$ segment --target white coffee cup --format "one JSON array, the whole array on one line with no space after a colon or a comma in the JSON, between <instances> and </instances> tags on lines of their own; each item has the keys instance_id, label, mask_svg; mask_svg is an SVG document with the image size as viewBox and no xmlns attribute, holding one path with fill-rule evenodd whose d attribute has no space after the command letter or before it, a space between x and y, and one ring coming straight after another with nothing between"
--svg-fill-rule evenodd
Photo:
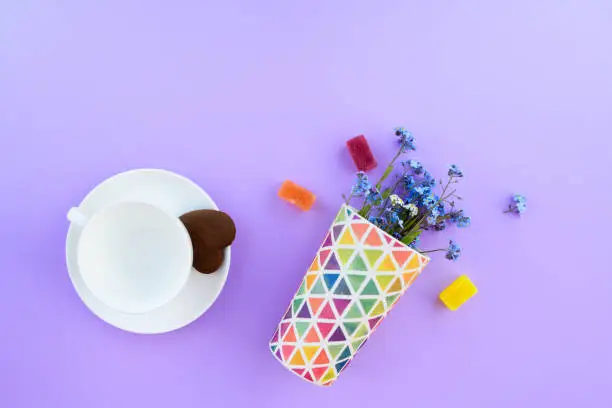
<instances>
[{"instance_id":1,"label":"white coffee cup","mask_svg":"<svg viewBox=\"0 0 612 408\"><path fill-rule=\"evenodd\" d=\"M114 309L127 313L145 313L164 305L175 297L185 285L191 270L193 254L191 239L183 223L177 218L152 205L138 202L126 202L112 205L92 214L87 214L78 208L72 208L68 213L68 220L83 227L77 248L77 262L83 279L86 285L96 297Z\"/></svg>"}]
</instances>

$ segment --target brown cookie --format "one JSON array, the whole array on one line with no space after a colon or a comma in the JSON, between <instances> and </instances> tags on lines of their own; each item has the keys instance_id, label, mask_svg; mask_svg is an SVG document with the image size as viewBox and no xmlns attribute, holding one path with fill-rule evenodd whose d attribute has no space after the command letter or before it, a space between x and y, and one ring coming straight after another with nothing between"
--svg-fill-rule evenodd
<instances>
[{"instance_id":1,"label":"brown cookie","mask_svg":"<svg viewBox=\"0 0 612 408\"><path fill-rule=\"evenodd\" d=\"M223 212L215 210L197 210L185 214L180 217L188 232L192 241L193 249L193 267L201 273L211 273L216 271L221 265L224 259L224 249L232 243L235 238L236 232L235 225L230 216Z\"/></svg>"}]
</instances>

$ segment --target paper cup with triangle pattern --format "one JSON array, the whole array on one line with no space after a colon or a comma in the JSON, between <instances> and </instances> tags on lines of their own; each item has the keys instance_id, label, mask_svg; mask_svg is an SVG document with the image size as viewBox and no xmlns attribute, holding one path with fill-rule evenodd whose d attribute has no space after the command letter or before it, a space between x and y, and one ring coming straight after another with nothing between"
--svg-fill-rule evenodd
<instances>
[{"instance_id":1,"label":"paper cup with triangle pattern","mask_svg":"<svg viewBox=\"0 0 612 408\"><path fill-rule=\"evenodd\" d=\"M303 280L270 341L270 349L281 364L305 380L318 385L328 386L332 384L428 263L429 259L389 235L362 217L352 208L344 205L337 215Z\"/></svg>"}]
</instances>

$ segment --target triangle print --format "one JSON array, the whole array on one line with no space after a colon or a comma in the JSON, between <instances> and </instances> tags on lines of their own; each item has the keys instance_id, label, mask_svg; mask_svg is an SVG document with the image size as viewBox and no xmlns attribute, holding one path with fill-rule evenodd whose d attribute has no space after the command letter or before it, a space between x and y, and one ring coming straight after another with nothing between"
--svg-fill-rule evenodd
<instances>
[{"instance_id":1,"label":"triangle print","mask_svg":"<svg viewBox=\"0 0 612 408\"><path fill-rule=\"evenodd\" d=\"M321 265L325 265L332 250L330 249L323 249L319 251L319 257L320 263Z\"/></svg>"},{"instance_id":2,"label":"triangle print","mask_svg":"<svg viewBox=\"0 0 612 408\"><path fill-rule=\"evenodd\" d=\"M294 329L292 325L287 332L288 333L284 336L283 341L286 343L296 342L297 340L296 334Z\"/></svg>"},{"instance_id":3,"label":"triangle print","mask_svg":"<svg viewBox=\"0 0 612 408\"><path fill-rule=\"evenodd\" d=\"M326 286L329 291L331 291L331 290L338 279L340 275L336 273L325 273L323 276Z\"/></svg>"},{"instance_id":4,"label":"triangle print","mask_svg":"<svg viewBox=\"0 0 612 408\"><path fill-rule=\"evenodd\" d=\"M342 265L345 266L347 265L349 260L355 251L352 249L340 248L342 249L336 249L336 251L338 258L339 258Z\"/></svg>"},{"instance_id":5,"label":"triangle print","mask_svg":"<svg viewBox=\"0 0 612 408\"><path fill-rule=\"evenodd\" d=\"M312 263L308 270L309 271L317 271L319 270L319 266L318 257L315 257L315 258Z\"/></svg>"},{"instance_id":6,"label":"triangle print","mask_svg":"<svg viewBox=\"0 0 612 408\"><path fill-rule=\"evenodd\" d=\"M360 338L368 335L369 331L369 329L366 323L362 323L353 335L356 338Z\"/></svg>"},{"instance_id":7,"label":"triangle print","mask_svg":"<svg viewBox=\"0 0 612 408\"><path fill-rule=\"evenodd\" d=\"M322 280L324 279L320 278L322 279L318 279L315 284L311 291L311 294L316 295L325 295L326 293L326 291L324 287L323 288Z\"/></svg>"},{"instance_id":8,"label":"triangle print","mask_svg":"<svg viewBox=\"0 0 612 408\"><path fill-rule=\"evenodd\" d=\"M324 374L327 369L327 367L316 367L312 369L312 372L317 381L318 380L319 380Z\"/></svg>"},{"instance_id":9,"label":"triangle print","mask_svg":"<svg viewBox=\"0 0 612 408\"><path fill-rule=\"evenodd\" d=\"M361 294L364 295L379 295L379 292L373 279L368 282L368 283L363 290Z\"/></svg>"},{"instance_id":10,"label":"triangle print","mask_svg":"<svg viewBox=\"0 0 612 408\"><path fill-rule=\"evenodd\" d=\"M384 314L385 310L385 309L384 305L382 301L379 301L378 303L370 313L370 316L376 316Z\"/></svg>"},{"instance_id":11,"label":"triangle print","mask_svg":"<svg viewBox=\"0 0 612 408\"><path fill-rule=\"evenodd\" d=\"M328 336L331 332L335 325L335 323L318 322L317 325L320 333L323 338L327 338Z\"/></svg>"},{"instance_id":12,"label":"triangle print","mask_svg":"<svg viewBox=\"0 0 612 408\"><path fill-rule=\"evenodd\" d=\"M318 365L329 364L330 361L328 356L325 350L325 348L322 348L321 351L317 357L313 362L314 365Z\"/></svg>"},{"instance_id":13,"label":"triangle print","mask_svg":"<svg viewBox=\"0 0 612 408\"><path fill-rule=\"evenodd\" d=\"M304 339L305 343L316 343L321 341L321 340L316 330L315 325L314 326L313 324L308 333Z\"/></svg>"},{"instance_id":14,"label":"triangle print","mask_svg":"<svg viewBox=\"0 0 612 408\"><path fill-rule=\"evenodd\" d=\"M367 236L366 241L365 239L365 244L376 247L382 246L383 244L382 240L381 240L379 235L375 228L372 228Z\"/></svg>"},{"instance_id":15,"label":"triangle print","mask_svg":"<svg viewBox=\"0 0 612 408\"><path fill-rule=\"evenodd\" d=\"M312 287L315 281L316 281L317 275L315 274L307 274L305 278L306 285L306 289L309 291Z\"/></svg>"},{"instance_id":16,"label":"triangle print","mask_svg":"<svg viewBox=\"0 0 612 408\"><path fill-rule=\"evenodd\" d=\"M351 289L352 287L353 292L358 292L359 289L366 278L366 276L362 275L348 275L348 279Z\"/></svg>"},{"instance_id":17,"label":"triangle print","mask_svg":"<svg viewBox=\"0 0 612 408\"><path fill-rule=\"evenodd\" d=\"M296 374L300 376L304 373L305 369L303 368L293 368L292 371L296 373Z\"/></svg>"},{"instance_id":18,"label":"triangle print","mask_svg":"<svg viewBox=\"0 0 612 408\"><path fill-rule=\"evenodd\" d=\"M323 382L331 381L331 380L335 379L337 375L333 368L331 366L329 369L321 380Z\"/></svg>"},{"instance_id":19,"label":"triangle print","mask_svg":"<svg viewBox=\"0 0 612 408\"><path fill-rule=\"evenodd\" d=\"M415 254L411 257L404 269L407 271L417 269L420 267L419 257Z\"/></svg>"},{"instance_id":20,"label":"triangle print","mask_svg":"<svg viewBox=\"0 0 612 408\"><path fill-rule=\"evenodd\" d=\"M320 320L321 319L327 319L331 320L336 319L336 317L330 305L330 303L327 303L322 309L322 310L319 315Z\"/></svg>"},{"instance_id":21,"label":"triangle print","mask_svg":"<svg viewBox=\"0 0 612 408\"><path fill-rule=\"evenodd\" d=\"M383 316L379 317L378 317L370 319L369 320L368 322L371 330L374 330L377 326L380 321L381 321L382 317Z\"/></svg>"},{"instance_id":22,"label":"triangle print","mask_svg":"<svg viewBox=\"0 0 612 408\"><path fill-rule=\"evenodd\" d=\"M377 301L376 299L361 299L360 302L366 314L369 314L372 309Z\"/></svg>"},{"instance_id":23,"label":"triangle print","mask_svg":"<svg viewBox=\"0 0 612 408\"><path fill-rule=\"evenodd\" d=\"M348 345L347 345L342 352L338 358L338 360L342 360L347 359L350 357L351 357L351 351Z\"/></svg>"},{"instance_id":24,"label":"triangle print","mask_svg":"<svg viewBox=\"0 0 612 408\"><path fill-rule=\"evenodd\" d=\"M302 348L306 361L309 362L312 360L321 347L321 346L318 345L314 346L307 345Z\"/></svg>"},{"instance_id":25,"label":"triangle print","mask_svg":"<svg viewBox=\"0 0 612 408\"><path fill-rule=\"evenodd\" d=\"M376 277L376 281L377 281L382 291L385 291L393 279L395 275L377 275Z\"/></svg>"},{"instance_id":26,"label":"triangle print","mask_svg":"<svg viewBox=\"0 0 612 408\"><path fill-rule=\"evenodd\" d=\"M391 272L396 270L397 269L389 255L387 255L380 264L377 268L378 271L385 272Z\"/></svg>"},{"instance_id":27,"label":"triangle print","mask_svg":"<svg viewBox=\"0 0 612 408\"><path fill-rule=\"evenodd\" d=\"M324 269L327 270L337 270L339 271L341 269L339 264L336 258L335 254L332 253Z\"/></svg>"},{"instance_id":28,"label":"triangle print","mask_svg":"<svg viewBox=\"0 0 612 408\"><path fill-rule=\"evenodd\" d=\"M362 223L353 223L351 224L350 225L355 237L356 237L357 241L361 242L362 239L367 231L370 227L368 224Z\"/></svg>"},{"instance_id":29,"label":"triangle print","mask_svg":"<svg viewBox=\"0 0 612 408\"><path fill-rule=\"evenodd\" d=\"M304 334L308 328L310 324L311 323L305 322L296 322L295 325L296 329L298 333L298 338L302 338Z\"/></svg>"},{"instance_id":30,"label":"triangle print","mask_svg":"<svg viewBox=\"0 0 612 408\"><path fill-rule=\"evenodd\" d=\"M323 298L311 297L307 300L310 307L312 314L316 316L323 303L325 299Z\"/></svg>"},{"instance_id":31,"label":"triangle print","mask_svg":"<svg viewBox=\"0 0 612 408\"><path fill-rule=\"evenodd\" d=\"M273 335L271 340L269 341L272 343L278 343L280 340L279 333L279 329L277 328Z\"/></svg>"},{"instance_id":32,"label":"triangle print","mask_svg":"<svg viewBox=\"0 0 612 408\"><path fill-rule=\"evenodd\" d=\"M345 228L344 232L338 241L337 244L342 245L354 245L355 243L353 236L352 237L350 228Z\"/></svg>"},{"instance_id":33,"label":"triangle print","mask_svg":"<svg viewBox=\"0 0 612 408\"><path fill-rule=\"evenodd\" d=\"M387 304L389 309L395 305L395 304L398 300L400 295L398 294L390 296L389 295L386 299Z\"/></svg>"},{"instance_id":34,"label":"triangle print","mask_svg":"<svg viewBox=\"0 0 612 408\"><path fill-rule=\"evenodd\" d=\"M345 347L344 344L341 344L337 345L329 345L328 348L329 354L330 354L332 359L336 359L336 358L340 353L343 349Z\"/></svg>"},{"instance_id":35,"label":"triangle print","mask_svg":"<svg viewBox=\"0 0 612 408\"><path fill-rule=\"evenodd\" d=\"M338 363L337 363L335 367L337 372L340 373L348 363L350 360L347 359L347 360L342 361Z\"/></svg>"},{"instance_id":36,"label":"triangle print","mask_svg":"<svg viewBox=\"0 0 612 408\"><path fill-rule=\"evenodd\" d=\"M322 247L329 247L333 245L330 233L328 232L323 242Z\"/></svg>"},{"instance_id":37,"label":"triangle print","mask_svg":"<svg viewBox=\"0 0 612 408\"><path fill-rule=\"evenodd\" d=\"M418 275L418 273L416 272L409 272L411 273L406 273L402 274L402 277L404 282L404 286L408 286L411 285Z\"/></svg>"},{"instance_id":38,"label":"triangle print","mask_svg":"<svg viewBox=\"0 0 612 408\"><path fill-rule=\"evenodd\" d=\"M346 338L343 332L339 326L334 333L329 337L328 341L333 342L343 342L347 339Z\"/></svg>"},{"instance_id":39,"label":"triangle print","mask_svg":"<svg viewBox=\"0 0 612 408\"><path fill-rule=\"evenodd\" d=\"M341 278L340 282L334 292L335 295L351 295L351 292L345 280Z\"/></svg>"},{"instance_id":40,"label":"triangle print","mask_svg":"<svg viewBox=\"0 0 612 408\"><path fill-rule=\"evenodd\" d=\"M282 349L278 348L275 354L276 357L281 361L285 361L285 359L284 359L281 354L281 350Z\"/></svg>"},{"instance_id":41,"label":"triangle print","mask_svg":"<svg viewBox=\"0 0 612 408\"><path fill-rule=\"evenodd\" d=\"M305 318L307 319L311 318L311 315L308 309L308 307L306 303L305 302L297 316L299 318Z\"/></svg>"},{"instance_id":42,"label":"triangle print","mask_svg":"<svg viewBox=\"0 0 612 408\"><path fill-rule=\"evenodd\" d=\"M297 350L291 359L289 363L291 365L297 366L301 366L305 365L305 361L301 351L302 350L298 349Z\"/></svg>"},{"instance_id":43,"label":"triangle print","mask_svg":"<svg viewBox=\"0 0 612 408\"><path fill-rule=\"evenodd\" d=\"M357 254L353 260L350 266L351 271L352 270L365 272L368 269L362 257L358 254Z\"/></svg>"},{"instance_id":44,"label":"triangle print","mask_svg":"<svg viewBox=\"0 0 612 408\"><path fill-rule=\"evenodd\" d=\"M332 227L332 232L334 240L334 242L338 243L341 234L344 227L344 225L336 225Z\"/></svg>"},{"instance_id":45,"label":"triangle print","mask_svg":"<svg viewBox=\"0 0 612 408\"><path fill-rule=\"evenodd\" d=\"M382 256L384 252L382 250L372 249L364 249L364 253L367 259L370 266L373 267L377 260Z\"/></svg>"},{"instance_id":46,"label":"triangle print","mask_svg":"<svg viewBox=\"0 0 612 408\"><path fill-rule=\"evenodd\" d=\"M361 311L357 302L354 302L353 304L344 317L346 319L361 319L362 315Z\"/></svg>"},{"instance_id":47,"label":"triangle print","mask_svg":"<svg viewBox=\"0 0 612 408\"><path fill-rule=\"evenodd\" d=\"M360 323L358 322L345 322L343 323L346 333L351 337L356 330Z\"/></svg>"},{"instance_id":48,"label":"triangle print","mask_svg":"<svg viewBox=\"0 0 612 408\"><path fill-rule=\"evenodd\" d=\"M287 331L290 326L290 323L288 322L282 322L280 326L280 337L284 337L286 335Z\"/></svg>"},{"instance_id":49,"label":"triangle print","mask_svg":"<svg viewBox=\"0 0 612 408\"><path fill-rule=\"evenodd\" d=\"M281 348L282 356L283 356L282 360L287 361L290 357L296 347L297 346L291 345L282 345Z\"/></svg>"},{"instance_id":50,"label":"triangle print","mask_svg":"<svg viewBox=\"0 0 612 408\"><path fill-rule=\"evenodd\" d=\"M412 253L408 251L392 251L392 255L399 266L401 269Z\"/></svg>"},{"instance_id":51,"label":"triangle print","mask_svg":"<svg viewBox=\"0 0 612 408\"><path fill-rule=\"evenodd\" d=\"M397 277L393 283L388 289L387 292L390 293L401 292L402 288L402 285L400 277Z\"/></svg>"},{"instance_id":52,"label":"triangle print","mask_svg":"<svg viewBox=\"0 0 612 408\"><path fill-rule=\"evenodd\" d=\"M344 209L341 209L338 213L335 219L334 223L337 223L342 222L346 220L346 217Z\"/></svg>"},{"instance_id":53,"label":"triangle print","mask_svg":"<svg viewBox=\"0 0 612 408\"><path fill-rule=\"evenodd\" d=\"M344 311L348 306L351 301L350 299L333 299L334 304L338 312L338 316L342 315Z\"/></svg>"}]
</instances>

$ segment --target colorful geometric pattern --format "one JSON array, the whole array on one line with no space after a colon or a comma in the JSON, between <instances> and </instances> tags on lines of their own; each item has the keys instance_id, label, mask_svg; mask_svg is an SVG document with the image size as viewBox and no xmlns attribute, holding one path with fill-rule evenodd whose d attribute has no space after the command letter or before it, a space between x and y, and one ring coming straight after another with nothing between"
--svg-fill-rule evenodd
<instances>
[{"instance_id":1,"label":"colorful geometric pattern","mask_svg":"<svg viewBox=\"0 0 612 408\"><path fill-rule=\"evenodd\" d=\"M270 350L282 364L297 375L310 382L325 386L331 385L345 368L403 294L430 260L384 232L359 215L351 207L343 206L329 230L322 244L270 342Z\"/></svg>"}]
</instances>

